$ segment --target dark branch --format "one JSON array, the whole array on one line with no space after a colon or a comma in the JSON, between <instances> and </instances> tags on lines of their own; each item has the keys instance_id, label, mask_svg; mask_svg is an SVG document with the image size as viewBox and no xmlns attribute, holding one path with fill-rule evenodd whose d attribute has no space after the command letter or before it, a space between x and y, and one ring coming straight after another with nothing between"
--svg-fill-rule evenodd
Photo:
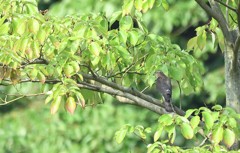
<instances>
[{"instance_id":1,"label":"dark branch","mask_svg":"<svg viewBox=\"0 0 240 153\"><path fill-rule=\"evenodd\" d=\"M219 0L214 0L217 2L223 5L228 8L237 13L237 9L234 8L226 4Z\"/></svg>"},{"instance_id":2,"label":"dark branch","mask_svg":"<svg viewBox=\"0 0 240 153\"><path fill-rule=\"evenodd\" d=\"M208 6L203 0L195 0L199 5L200 7L201 5L202 9L204 9L206 13L207 13L215 19L219 24L222 30L223 34L227 41L231 42L231 37L230 33L228 29L228 25L222 13L220 8L218 8L219 4L214 2L216 1L212 0L209 0L209 4L210 3L212 7L214 7L213 9Z\"/></svg>"}]
</instances>

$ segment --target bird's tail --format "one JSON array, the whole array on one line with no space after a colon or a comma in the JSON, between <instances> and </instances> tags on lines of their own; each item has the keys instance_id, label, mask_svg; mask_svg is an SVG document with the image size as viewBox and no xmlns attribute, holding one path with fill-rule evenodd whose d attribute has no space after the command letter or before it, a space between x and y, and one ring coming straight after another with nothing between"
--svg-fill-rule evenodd
<instances>
[{"instance_id":1,"label":"bird's tail","mask_svg":"<svg viewBox=\"0 0 240 153\"><path fill-rule=\"evenodd\" d=\"M173 112L172 106L171 103L171 95L167 95L166 99L165 97L165 103L164 101L166 111L169 112Z\"/></svg>"}]
</instances>

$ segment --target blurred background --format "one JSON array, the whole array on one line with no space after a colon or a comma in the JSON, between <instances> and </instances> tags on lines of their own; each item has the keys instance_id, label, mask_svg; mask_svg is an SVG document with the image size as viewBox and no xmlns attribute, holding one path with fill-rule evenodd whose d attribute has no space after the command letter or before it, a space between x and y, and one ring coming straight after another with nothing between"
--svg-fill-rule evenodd
<instances>
[{"instance_id":1,"label":"blurred background","mask_svg":"<svg viewBox=\"0 0 240 153\"><path fill-rule=\"evenodd\" d=\"M0 152L9 153L18 153L22 152L39 153L45 152L58 153L78 152L87 153L127 153L125 152L137 153L146 152L146 147L139 138L132 134L127 135L123 143L119 144L113 139L115 132L128 123L135 126L140 125L147 127L152 127L152 131L157 130L157 122L159 115L140 107L120 104L107 95L104 104L100 104L93 108L88 106L85 110L77 108L73 116L65 110L61 109L53 116L50 115L50 104L44 105L45 96L37 96L39 97L25 98L4 106L0 106ZM167 13L162 7L154 8L143 15L143 19L147 23L149 31L164 36L170 37L173 43L180 45L182 49L186 49L187 41L196 35L195 28L209 23L210 19L197 4L195 1L189 0L184 1L178 0L170 0L170 9ZM182 95L182 107L184 111L190 108L198 108L205 105L210 107L216 103L225 106L224 69L224 61L222 52L218 48L214 48L211 41L211 36L208 36L208 43L203 51L198 50L190 53L204 63L206 72L203 78L205 85L203 89L191 94L188 96ZM121 10L122 1L110 0L46 0L38 0L40 10L44 10L49 9L51 15L62 17L75 13L79 14L93 12L105 12L109 17L113 12ZM37 93L41 91L41 84L27 84L17 85L20 92L28 94ZM197 142L189 140L177 135L174 145L187 146L191 146L195 143L201 143L201 137ZM173 101L178 107L179 103L179 90L176 82L172 80L173 88ZM155 90L155 86L145 92L149 95L161 99L160 94ZM17 93L13 87L6 87L0 86L0 91L8 93ZM153 138L154 131L148 135L147 143L153 142ZM167 134L163 133L160 139L167 139ZM4 95L0 93L0 97L4 99ZM177 133L180 133L180 129L177 129Z\"/></svg>"}]
</instances>

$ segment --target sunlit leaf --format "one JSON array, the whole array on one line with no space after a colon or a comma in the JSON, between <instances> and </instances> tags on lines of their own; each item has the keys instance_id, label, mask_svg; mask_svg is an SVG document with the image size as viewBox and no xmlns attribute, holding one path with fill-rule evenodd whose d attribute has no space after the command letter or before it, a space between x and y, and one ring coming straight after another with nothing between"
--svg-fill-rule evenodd
<instances>
[{"instance_id":1,"label":"sunlit leaf","mask_svg":"<svg viewBox=\"0 0 240 153\"><path fill-rule=\"evenodd\" d=\"M125 17L121 18L120 23L120 30L122 31L126 31L131 30L129 29L133 26L133 22L131 17L129 16L123 16Z\"/></svg>"},{"instance_id":2,"label":"sunlit leaf","mask_svg":"<svg viewBox=\"0 0 240 153\"><path fill-rule=\"evenodd\" d=\"M74 98L72 97L68 97L66 102L66 106L65 106L67 110L68 111L73 115L74 112L76 108L76 103Z\"/></svg>"},{"instance_id":3,"label":"sunlit leaf","mask_svg":"<svg viewBox=\"0 0 240 153\"><path fill-rule=\"evenodd\" d=\"M235 135L234 132L229 129L225 129L223 133L223 140L226 145L230 148L234 143L235 139Z\"/></svg>"},{"instance_id":4,"label":"sunlit leaf","mask_svg":"<svg viewBox=\"0 0 240 153\"><path fill-rule=\"evenodd\" d=\"M51 103L51 115L54 115L58 109L61 102L61 96L57 96Z\"/></svg>"},{"instance_id":5,"label":"sunlit leaf","mask_svg":"<svg viewBox=\"0 0 240 153\"><path fill-rule=\"evenodd\" d=\"M223 127L219 127L219 128L213 130L211 138L212 141L213 139L214 144L218 144L221 140L222 142L223 136Z\"/></svg>"},{"instance_id":6,"label":"sunlit leaf","mask_svg":"<svg viewBox=\"0 0 240 153\"><path fill-rule=\"evenodd\" d=\"M140 12L142 10L143 2L142 0L135 0L135 8Z\"/></svg>"},{"instance_id":7,"label":"sunlit leaf","mask_svg":"<svg viewBox=\"0 0 240 153\"><path fill-rule=\"evenodd\" d=\"M186 139L192 139L194 134L193 131L193 130L190 125L186 123L182 123L181 127L181 131L183 135Z\"/></svg>"},{"instance_id":8,"label":"sunlit leaf","mask_svg":"<svg viewBox=\"0 0 240 153\"><path fill-rule=\"evenodd\" d=\"M203 119L206 125L209 129L212 128L213 124L213 119L210 113L206 111L204 111L203 113L202 111Z\"/></svg>"}]
</instances>

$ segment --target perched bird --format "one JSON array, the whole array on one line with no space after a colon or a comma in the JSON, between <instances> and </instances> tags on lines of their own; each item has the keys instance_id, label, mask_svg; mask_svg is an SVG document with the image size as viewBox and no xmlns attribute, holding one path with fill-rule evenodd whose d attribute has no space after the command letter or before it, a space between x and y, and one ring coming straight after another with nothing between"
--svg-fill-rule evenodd
<instances>
[{"instance_id":1,"label":"perched bird","mask_svg":"<svg viewBox=\"0 0 240 153\"><path fill-rule=\"evenodd\" d=\"M173 112L173 110L171 104L172 89L171 82L170 78L169 78L161 71L156 71L155 73L154 71L154 76L155 74L157 78L156 83L156 89L159 91L163 98L165 106L166 111L169 112Z\"/></svg>"}]
</instances>

